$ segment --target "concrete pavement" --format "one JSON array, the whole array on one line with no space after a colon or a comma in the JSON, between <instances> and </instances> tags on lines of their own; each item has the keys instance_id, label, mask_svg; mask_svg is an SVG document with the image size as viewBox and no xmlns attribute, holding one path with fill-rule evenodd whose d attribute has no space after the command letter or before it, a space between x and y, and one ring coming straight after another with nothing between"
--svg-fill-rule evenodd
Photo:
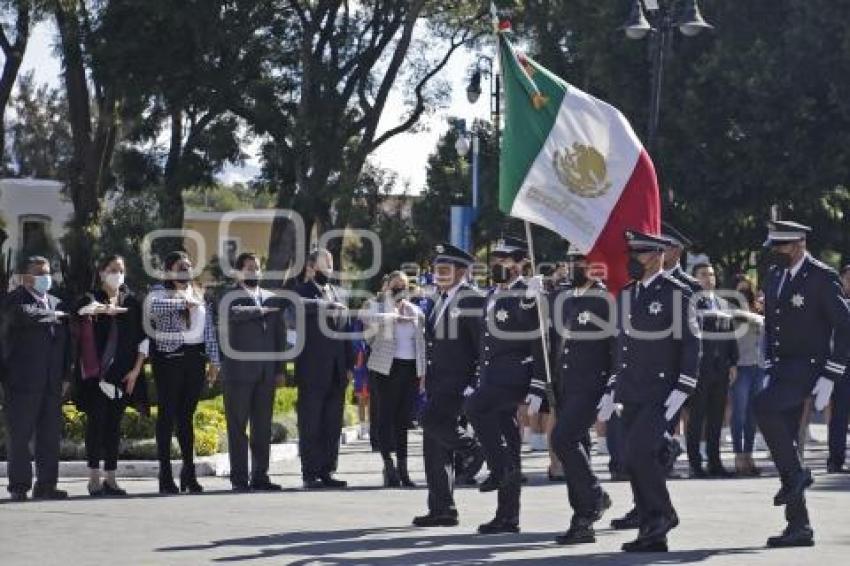
<instances>
[{"instance_id":1,"label":"concrete pavement","mask_svg":"<svg viewBox=\"0 0 850 566\"><path fill-rule=\"evenodd\" d=\"M275 463L272 477L287 489L277 494L231 494L226 478L204 478L205 495L165 497L155 496L156 480L129 477L122 482L132 496L125 499L91 499L85 495L85 480L63 480L61 487L71 491L71 501L0 504L0 565L82 565L122 562L130 564L199 564L224 563L329 565L344 564L480 564L484 563L605 565L610 564L789 564L846 565L850 548L850 476L824 476L825 444L815 444L807 456L816 473L816 483L808 496L818 544L812 549L766 550L763 541L783 528L782 510L770 504L779 482L773 474L761 479L671 481L671 492L682 523L670 536L670 552L665 555L624 555L618 547L635 536L633 532L616 532L606 528L610 519L625 512L632 505L628 484L607 482L606 457L596 457L594 462L615 505L599 525L598 544L569 548L554 546L551 538L566 527L569 518L564 486L546 481L547 459L543 453L525 454L524 465L531 482L523 490L522 535L481 537L473 534L477 525L492 517L496 494L482 494L473 488L461 488L456 495L462 520L460 527L426 530L410 527L411 518L425 510L425 488L383 490L380 486L380 458L369 450L368 443L358 442L344 446L339 475L353 486L345 491L302 492L296 461ZM411 462L414 480L423 485L420 436L414 432Z\"/></svg>"}]
</instances>

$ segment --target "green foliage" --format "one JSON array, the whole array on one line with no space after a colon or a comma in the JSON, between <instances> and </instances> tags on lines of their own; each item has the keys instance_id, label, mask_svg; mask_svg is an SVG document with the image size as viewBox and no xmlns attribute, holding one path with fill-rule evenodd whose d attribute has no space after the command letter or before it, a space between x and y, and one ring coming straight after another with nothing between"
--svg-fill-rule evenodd
<instances>
[{"instance_id":1,"label":"green foliage","mask_svg":"<svg viewBox=\"0 0 850 566\"><path fill-rule=\"evenodd\" d=\"M217 184L211 187L194 187L183 192L183 200L187 209L206 211L223 212L246 209L259 208L271 208L274 204L272 195L267 192L258 191L253 187L239 183L231 185Z\"/></svg>"}]
</instances>

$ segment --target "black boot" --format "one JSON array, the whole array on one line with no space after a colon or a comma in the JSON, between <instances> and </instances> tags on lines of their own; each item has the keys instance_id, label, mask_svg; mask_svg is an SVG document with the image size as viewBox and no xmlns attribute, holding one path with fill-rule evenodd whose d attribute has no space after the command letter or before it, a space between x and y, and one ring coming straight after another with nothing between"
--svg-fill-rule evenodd
<instances>
[{"instance_id":1,"label":"black boot","mask_svg":"<svg viewBox=\"0 0 850 566\"><path fill-rule=\"evenodd\" d=\"M203 492L203 488L197 481L195 467L193 464L184 464L181 470L180 479L180 492L197 493Z\"/></svg>"},{"instance_id":2,"label":"black boot","mask_svg":"<svg viewBox=\"0 0 850 566\"><path fill-rule=\"evenodd\" d=\"M175 494L179 493L179 489L175 483L173 477L170 463L165 463L161 462L159 472L159 493L164 495L167 494Z\"/></svg>"},{"instance_id":3,"label":"black boot","mask_svg":"<svg viewBox=\"0 0 850 566\"><path fill-rule=\"evenodd\" d=\"M397 471L390 455L386 454L383 458L384 467L383 472L384 487L400 487L400 482L398 471Z\"/></svg>"},{"instance_id":4,"label":"black boot","mask_svg":"<svg viewBox=\"0 0 850 566\"><path fill-rule=\"evenodd\" d=\"M596 542L595 533L593 527L593 519L589 517L584 517L574 516L571 522L569 529L564 533L555 537L556 544L562 545L583 544Z\"/></svg>"},{"instance_id":5,"label":"black boot","mask_svg":"<svg viewBox=\"0 0 850 566\"><path fill-rule=\"evenodd\" d=\"M397 456L397 462L398 476L402 487L412 488L417 486L410 478L407 465L407 460L406 456L399 454Z\"/></svg>"}]
</instances>

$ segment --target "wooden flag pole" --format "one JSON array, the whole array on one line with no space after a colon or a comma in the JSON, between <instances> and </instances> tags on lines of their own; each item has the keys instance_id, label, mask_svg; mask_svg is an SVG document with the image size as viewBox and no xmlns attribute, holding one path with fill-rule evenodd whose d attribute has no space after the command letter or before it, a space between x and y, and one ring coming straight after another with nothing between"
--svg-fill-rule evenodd
<instances>
[{"instance_id":1,"label":"wooden flag pole","mask_svg":"<svg viewBox=\"0 0 850 566\"><path fill-rule=\"evenodd\" d=\"M548 326L546 322L542 306L542 297L546 296L542 292L537 295L537 308L541 337L542 345L544 352L544 362L547 385L552 383L548 343ZM531 225L528 221L524 221L525 230L529 253L529 258L531 263L532 273L536 274L536 262L532 234Z\"/></svg>"}]
</instances>

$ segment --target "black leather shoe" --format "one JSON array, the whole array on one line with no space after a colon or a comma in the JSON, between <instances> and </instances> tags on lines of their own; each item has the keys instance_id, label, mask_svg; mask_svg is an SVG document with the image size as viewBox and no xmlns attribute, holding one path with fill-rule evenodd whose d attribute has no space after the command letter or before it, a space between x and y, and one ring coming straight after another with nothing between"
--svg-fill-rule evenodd
<instances>
[{"instance_id":1,"label":"black leather shoe","mask_svg":"<svg viewBox=\"0 0 850 566\"><path fill-rule=\"evenodd\" d=\"M784 482L781 488L774 497L774 506L780 506L786 505L802 496L805 489L811 486L814 482L810 469L802 469L788 482Z\"/></svg>"},{"instance_id":2,"label":"black leather shoe","mask_svg":"<svg viewBox=\"0 0 850 566\"><path fill-rule=\"evenodd\" d=\"M104 481L100 491L101 495L108 497L123 497L127 495L127 491L119 487L110 485L108 482Z\"/></svg>"},{"instance_id":3,"label":"black leather shoe","mask_svg":"<svg viewBox=\"0 0 850 566\"><path fill-rule=\"evenodd\" d=\"M159 493L163 495L167 495L178 494L179 490L178 486L174 483L173 478L169 477L159 477Z\"/></svg>"},{"instance_id":4,"label":"black leather shoe","mask_svg":"<svg viewBox=\"0 0 850 566\"><path fill-rule=\"evenodd\" d=\"M203 493L203 487L198 483L196 475L195 466L192 464L187 464L181 469L180 480L180 492L182 493L187 492L193 494Z\"/></svg>"},{"instance_id":5,"label":"black leather shoe","mask_svg":"<svg viewBox=\"0 0 850 566\"><path fill-rule=\"evenodd\" d=\"M722 464L717 464L713 465L709 465L707 471L707 475L712 478L726 479L735 477L735 474L722 466Z\"/></svg>"},{"instance_id":6,"label":"black leather shoe","mask_svg":"<svg viewBox=\"0 0 850 566\"><path fill-rule=\"evenodd\" d=\"M578 518L574 517L568 530L564 534L555 536L555 543L561 545L584 544L596 542L595 532L592 525L592 520L589 518Z\"/></svg>"},{"instance_id":7,"label":"black leather shoe","mask_svg":"<svg viewBox=\"0 0 850 566\"><path fill-rule=\"evenodd\" d=\"M666 537L667 533L678 525L678 518L675 515L671 516L666 516L658 517L649 522L642 531L639 538L643 539L658 540Z\"/></svg>"},{"instance_id":8,"label":"black leather shoe","mask_svg":"<svg viewBox=\"0 0 850 566\"><path fill-rule=\"evenodd\" d=\"M633 541L625 543L621 547L624 552L668 552L668 547L666 537L652 539L641 537Z\"/></svg>"},{"instance_id":9,"label":"black leather shoe","mask_svg":"<svg viewBox=\"0 0 850 566\"><path fill-rule=\"evenodd\" d=\"M496 477L492 473L479 485L479 491L483 493L495 491L499 489L502 483L501 479Z\"/></svg>"},{"instance_id":10,"label":"black leather shoe","mask_svg":"<svg viewBox=\"0 0 850 566\"><path fill-rule=\"evenodd\" d=\"M26 491L11 491L10 494L10 500L14 502L24 502L28 500L28 496Z\"/></svg>"},{"instance_id":11,"label":"black leather shoe","mask_svg":"<svg viewBox=\"0 0 850 566\"><path fill-rule=\"evenodd\" d=\"M306 489L322 489L326 487L324 483L320 479L316 478L303 478L303 487Z\"/></svg>"},{"instance_id":12,"label":"black leather shoe","mask_svg":"<svg viewBox=\"0 0 850 566\"><path fill-rule=\"evenodd\" d=\"M346 481L340 480L334 478L329 474L319 477L320 481L328 488L346 488L348 484Z\"/></svg>"},{"instance_id":13,"label":"black leather shoe","mask_svg":"<svg viewBox=\"0 0 850 566\"><path fill-rule=\"evenodd\" d=\"M612 505L612 501L610 497L607 492L603 491L602 492L597 505L597 508L592 518L594 522L600 520L604 514Z\"/></svg>"},{"instance_id":14,"label":"black leather shoe","mask_svg":"<svg viewBox=\"0 0 850 566\"><path fill-rule=\"evenodd\" d=\"M520 530L517 522L507 520L500 518L495 518L491 521L483 524L478 527L478 533L485 535L511 533L519 533Z\"/></svg>"},{"instance_id":15,"label":"black leather shoe","mask_svg":"<svg viewBox=\"0 0 850 566\"><path fill-rule=\"evenodd\" d=\"M282 487L280 485L273 483L267 479L262 481L252 482L250 486L250 490L262 492L277 492L282 491Z\"/></svg>"},{"instance_id":16,"label":"black leather shoe","mask_svg":"<svg viewBox=\"0 0 850 566\"><path fill-rule=\"evenodd\" d=\"M251 486L247 483L238 482L232 484L232 491L236 493L251 493Z\"/></svg>"},{"instance_id":17,"label":"black leather shoe","mask_svg":"<svg viewBox=\"0 0 850 566\"><path fill-rule=\"evenodd\" d=\"M636 508L632 508L626 515L621 518L615 519L611 521L611 527L616 530L623 530L636 529L640 528L641 519L639 513Z\"/></svg>"},{"instance_id":18,"label":"black leather shoe","mask_svg":"<svg viewBox=\"0 0 850 566\"><path fill-rule=\"evenodd\" d=\"M708 477L708 475L701 465L697 466L690 466L689 477L691 479L704 479Z\"/></svg>"},{"instance_id":19,"label":"black leather shoe","mask_svg":"<svg viewBox=\"0 0 850 566\"><path fill-rule=\"evenodd\" d=\"M67 491L60 490L53 486L47 486L43 487L36 485L33 490L33 499L40 500L58 500L67 499L68 495Z\"/></svg>"},{"instance_id":20,"label":"black leather shoe","mask_svg":"<svg viewBox=\"0 0 850 566\"><path fill-rule=\"evenodd\" d=\"M767 542L767 548L803 547L814 546L814 534L812 528L808 526L793 527L789 525L781 535L770 537Z\"/></svg>"},{"instance_id":21,"label":"black leather shoe","mask_svg":"<svg viewBox=\"0 0 850 566\"><path fill-rule=\"evenodd\" d=\"M442 514L435 514L429 513L426 515L418 516L413 519L413 525L419 527L451 527L459 525L458 516L455 514L448 513Z\"/></svg>"}]
</instances>

